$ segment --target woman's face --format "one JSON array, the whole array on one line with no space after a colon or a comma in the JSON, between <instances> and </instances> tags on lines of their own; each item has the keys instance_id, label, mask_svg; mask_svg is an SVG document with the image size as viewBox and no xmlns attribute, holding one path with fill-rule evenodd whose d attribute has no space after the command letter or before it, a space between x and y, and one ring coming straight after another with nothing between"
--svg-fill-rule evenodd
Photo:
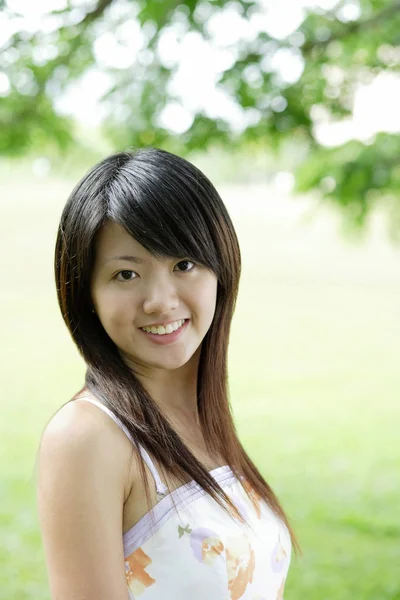
<instances>
[{"instance_id":1,"label":"woman's face","mask_svg":"<svg viewBox=\"0 0 400 600\"><path fill-rule=\"evenodd\" d=\"M207 268L181 258L168 258L156 259L118 224L110 221L97 233L95 262L92 277L91 294L95 311L106 332L116 345L125 361L135 372L144 373L151 369L176 369L188 363L200 346L212 322L215 311L217 292L217 276ZM170 324L167 331L175 328L183 318L186 322L174 332L165 334L145 332L142 328Z\"/></svg>"}]
</instances>

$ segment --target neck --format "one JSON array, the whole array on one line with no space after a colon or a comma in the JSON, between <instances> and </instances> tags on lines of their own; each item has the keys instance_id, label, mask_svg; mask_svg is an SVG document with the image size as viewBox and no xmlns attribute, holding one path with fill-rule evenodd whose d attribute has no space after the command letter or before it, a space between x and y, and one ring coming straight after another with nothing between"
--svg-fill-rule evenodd
<instances>
[{"instance_id":1,"label":"neck","mask_svg":"<svg viewBox=\"0 0 400 600\"><path fill-rule=\"evenodd\" d=\"M134 372L143 386L166 416L175 422L185 425L190 425L194 424L200 426L197 396L198 364L198 357L194 355L190 361L178 369L166 370L168 369L138 369L135 365Z\"/></svg>"}]
</instances>

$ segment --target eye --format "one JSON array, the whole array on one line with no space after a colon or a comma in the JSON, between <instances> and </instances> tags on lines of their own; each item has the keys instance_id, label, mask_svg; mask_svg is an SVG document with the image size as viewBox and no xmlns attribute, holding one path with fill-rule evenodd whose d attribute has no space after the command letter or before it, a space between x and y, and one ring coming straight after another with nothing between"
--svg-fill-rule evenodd
<instances>
[{"instance_id":1,"label":"eye","mask_svg":"<svg viewBox=\"0 0 400 600\"><path fill-rule=\"evenodd\" d=\"M125 282L130 281L135 278L130 276L133 274L136 276L135 272L131 270L123 270L119 272L118 272L115 277L118 281L122 281Z\"/></svg>"},{"instance_id":2,"label":"eye","mask_svg":"<svg viewBox=\"0 0 400 600\"><path fill-rule=\"evenodd\" d=\"M192 265L192 267L188 269L185 268L182 272L189 272L193 270L195 266L196 266L194 262L185 259L176 264L179 265Z\"/></svg>"}]
</instances>

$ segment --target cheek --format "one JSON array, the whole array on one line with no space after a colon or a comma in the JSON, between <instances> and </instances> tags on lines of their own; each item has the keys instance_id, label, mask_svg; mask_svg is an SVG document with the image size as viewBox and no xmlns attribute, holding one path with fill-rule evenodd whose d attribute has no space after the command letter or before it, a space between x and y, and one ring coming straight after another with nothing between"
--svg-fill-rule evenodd
<instances>
[{"instance_id":1,"label":"cheek","mask_svg":"<svg viewBox=\"0 0 400 600\"><path fill-rule=\"evenodd\" d=\"M94 301L97 313L102 323L105 328L115 328L121 326L126 325L126 321L132 318L134 311L134 307L133 302L129 295L125 293L124 294L118 293L112 290L99 290L94 293Z\"/></svg>"},{"instance_id":2,"label":"cheek","mask_svg":"<svg viewBox=\"0 0 400 600\"><path fill-rule=\"evenodd\" d=\"M199 315L203 315L205 320L209 323L211 323L215 310L217 294L217 281L211 278L206 281L203 281L193 292L194 301L198 308Z\"/></svg>"}]
</instances>

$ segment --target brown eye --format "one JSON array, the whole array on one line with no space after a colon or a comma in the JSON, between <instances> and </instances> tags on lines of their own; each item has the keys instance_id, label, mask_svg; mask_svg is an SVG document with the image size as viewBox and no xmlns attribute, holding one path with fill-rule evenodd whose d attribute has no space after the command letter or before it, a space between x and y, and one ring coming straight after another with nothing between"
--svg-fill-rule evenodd
<instances>
[{"instance_id":1,"label":"brown eye","mask_svg":"<svg viewBox=\"0 0 400 600\"><path fill-rule=\"evenodd\" d=\"M193 270L196 264L189 260L183 260L179 262L178 265L184 265L184 267L186 267L188 265L193 265L191 268L184 268L181 272L189 272Z\"/></svg>"},{"instance_id":2,"label":"brown eye","mask_svg":"<svg viewBox=\"0 0 400 600\"><path fill-rule=\"evenodd\" d=\"M124 270L117 273L116 277L118 281L130 281L134 278L130 276L135 273L133 272L135 271L128 270Z\"/></svg>"}]
</instances>

